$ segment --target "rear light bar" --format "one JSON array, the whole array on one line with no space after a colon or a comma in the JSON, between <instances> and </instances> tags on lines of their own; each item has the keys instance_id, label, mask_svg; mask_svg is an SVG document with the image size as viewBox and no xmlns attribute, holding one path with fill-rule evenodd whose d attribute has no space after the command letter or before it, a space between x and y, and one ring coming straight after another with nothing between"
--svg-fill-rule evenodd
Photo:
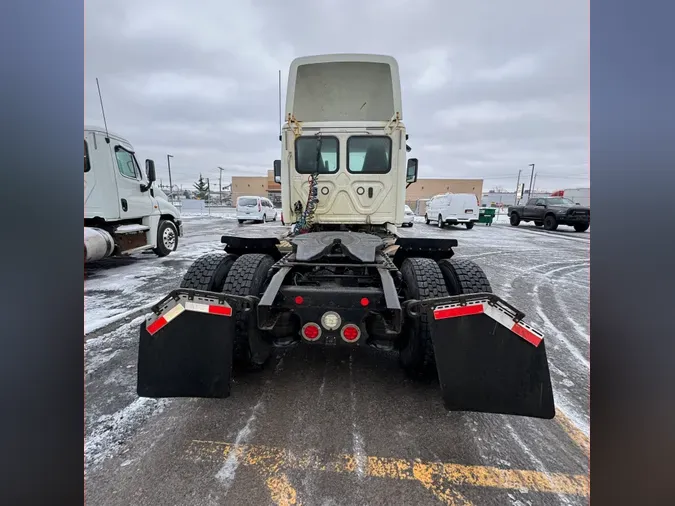
<instances>
[{"instance_id":1,"label":"rear light bar","mask_svg":"<svg viewBox=\"0 0 675 506\"><path fill-rule=\"evenodd\" d=\"M442 305L435 307L433 312L435 320L475 315L484 314L509 329L517 335L536 347L540 344L543 339L543 334L529 325L519 320L517 320L504 308L497 304L491 304L488 299L471 301L464 304L459 303Z\"/></svg>"}]
</instances>

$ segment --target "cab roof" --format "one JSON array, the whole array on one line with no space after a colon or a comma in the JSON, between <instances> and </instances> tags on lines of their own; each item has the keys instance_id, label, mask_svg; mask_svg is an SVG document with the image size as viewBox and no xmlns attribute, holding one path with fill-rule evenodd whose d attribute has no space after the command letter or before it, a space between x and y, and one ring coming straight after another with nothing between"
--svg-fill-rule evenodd
<instances>
[{"instance_id":1,"label":"cab roof","mask_svg":"<svg viewBox=\"0 0 675 506\"><path fill-rule=\"evenodd\" d=\"M286 118L291 113L298 121L311 122L335 122L389 121L397 112L402 117L401 90L398 64L394 56L371 54L343 53L299 57L292 61L289 71L286 101Z\"/></svg>"}]
</instances>

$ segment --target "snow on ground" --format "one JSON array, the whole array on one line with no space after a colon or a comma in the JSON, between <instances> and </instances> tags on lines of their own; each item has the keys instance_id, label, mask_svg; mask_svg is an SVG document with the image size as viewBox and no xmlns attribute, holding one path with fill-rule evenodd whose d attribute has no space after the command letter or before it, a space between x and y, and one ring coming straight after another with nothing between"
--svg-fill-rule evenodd
<instances>
[{"instance_id":1,"label":"snow on ground","mask_svg":"<svg viewBox=\"0 0 675 506\"><path fill-rule=\"evenodd\" d=\"M85 282L85 364L87 404L86 409L86 455L88 468L115 456L146 423L168 406L167 402L138 399L135 392L135 357L137 352L138 328L152 304L175 288L192 261L205 253L221 250L220 237L226 231L244 231L248 234L272 232L271 227L280 227L280 223L237 225L234 209L212 209L211 215L183 215L185 237L180 238L178 250L165 258L141 254L127 259L106 261L87 267ZM590 423L589 402L589 259L590 233L577 233L565 226L555 232L546 232L527 223L511 228L503 215L491 228L479 223L471 231L462 226L439 229L433 225L427 226L422 217L416 217L415 227L399 229L401 235L430 236L444 235L456 238L459 244L455 251L459 257L472 259L485 270L495 293L526 313L528 321L545 333L546 345L557 406L588 436ZM501 437L501 419L484 415L468 417L482 427L479 450L492 465L508 462L515 466L519 464L512 445ZM513 424L517 437L525 437L523 425ZM494 439L484 430L494 424ZM541 457L540 449L533 446L532 451Z\"/></svg>"}]
</instances>

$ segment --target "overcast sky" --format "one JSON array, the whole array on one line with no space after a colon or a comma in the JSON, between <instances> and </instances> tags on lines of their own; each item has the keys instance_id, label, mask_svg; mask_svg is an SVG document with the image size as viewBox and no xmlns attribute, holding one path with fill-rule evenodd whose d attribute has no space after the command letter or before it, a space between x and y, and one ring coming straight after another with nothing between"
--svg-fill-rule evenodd
<instances>
[{"instance_id":1,"label":"overcast sky","mask_svg":"<svg viewBox=\"0 0 675 506\"><path fill-rule=\"evenodd\" d=\"M398 59L402 84L403 111L413 155L420 160L420 177L485 178L484 191L499 186L514 190L519 168L528 187L530 163L536 164L538 189L589 186L589 0L556 1L552 0L469 1L443 0L198 0L87 0L85 8L85 123L103 126L95 79L99 77L109 129L131 140L140 160L155 159L159 179L168 184L166 153L175 155L171 162L173 183L189 188L201 173L215 182L222 165L224 182L234 175L264 175L281 152L278 140L278 73L281 69L284 98L289 63L297 56L328 53L374 53L391 55Z\"/></svg>"}]
</instances>

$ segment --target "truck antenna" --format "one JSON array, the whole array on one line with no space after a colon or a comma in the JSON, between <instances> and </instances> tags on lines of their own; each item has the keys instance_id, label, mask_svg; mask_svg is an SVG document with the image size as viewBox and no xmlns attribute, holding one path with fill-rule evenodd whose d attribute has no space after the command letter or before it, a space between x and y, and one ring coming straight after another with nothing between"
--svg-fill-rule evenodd
<instances>
[{"instance_id":1,"label":"truck antenna","mask_svg":"<svg viewBox=\"0 0 675 506\"><path fill-rule=\"evenodd\" d=\"M106 134L105 140L109 145L110 141L105 114L100 87L98 78L96 78L97 87L101 106L104 123Z\"/></svg>"},{"instance_id":2,"label":"truck antenna","mask_svg":"<svg viewBox=\"0 0 675 506\"><path fill-rule=\"evenodd\" d=\"M282 113L281 92L281 70L279 70L278 78L278 82L279 104L279 139L281 142L282 138Z\"/></svg>"}]
</instances>

